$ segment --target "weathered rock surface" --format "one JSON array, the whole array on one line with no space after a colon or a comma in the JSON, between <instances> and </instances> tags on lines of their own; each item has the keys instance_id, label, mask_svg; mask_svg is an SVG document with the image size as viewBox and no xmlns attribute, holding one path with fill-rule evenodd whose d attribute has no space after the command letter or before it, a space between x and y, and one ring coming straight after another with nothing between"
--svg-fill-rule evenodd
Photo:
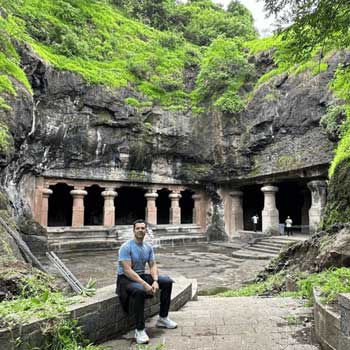
<instances>
[{"instance_id":1,"label":"weathered rock surface","mask_svg":"<svg viewBox=\"0 0 350 350\"><path fill-rule=\"evenodd\" d=\"M314 235L308 240L294 244L282 252L276 260L275 260L261 273L259 278L266 278L267 275L283 271L292 273L305 272L312 273L319 272L331 267L350 267L350 224L335 226L327 231L322 231Z\"/></svg>"},{"instance_id":2,"label":"weathered rock surface","mask_svg":"<svg viewBox=\"0 0 350 350\"><path fill-rule=\"evenodd\" d=\"M34 100L22 90L13 101L10 117L13 122L12 130L17 152L12 158L13 167L12 172L19 177L24 172L62 176L88 176L93 173L110 178L115 176L116 171L127 179L131 170L145 173L148 181L156 177L192 182L196 180L216 181L242 176L255 176L326 163L331 159L333 145L319 126L319 121L332 99L327 87L337 63L345 58L335 55L330 58L328 70L314 77L308 72L294 76L282 75L259 87L245 110L238 116L226 115L210 110L196 118L189 112L174 112L155 107L136 108L125 103L126 97L133 97L142 101L142 97L129 89L112 89L101 86L90 86L81 77L70 72L57 71L32 52L29 47L22 47L20 52L23 66L34 89ZM256 60L257 72L262 72L271 69L273 62L269 53L264 53Z\"/></svg>"}]
</instances>

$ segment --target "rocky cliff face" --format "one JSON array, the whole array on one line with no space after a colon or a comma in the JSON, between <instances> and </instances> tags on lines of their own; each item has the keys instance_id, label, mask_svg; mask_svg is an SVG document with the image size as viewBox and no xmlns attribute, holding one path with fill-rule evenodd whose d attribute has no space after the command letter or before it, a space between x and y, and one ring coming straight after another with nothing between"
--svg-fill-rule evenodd
<instances>
[{"instance_id":1,"label":"rocky cliff face","mask_svg":"<svg viewBox=\"0 0 350 350\"><path fill-rule=\"evenodd\" d=\"M335 55L330 58L328 70L314 77L308 71L295 76L281 75L258 87L243 113L236 115L223 115L213 110L209 110L199 116L194 116L189 112L176 112L154 107L137 108L126 104L125 99L133 96L142 102L142 96L136 96L132 89L110 89L106 87L89 85L79 76L70 72L56 70L38 57L27 47L22 47L20 51L23 66L33 87L34 98L23 89L11 100L12 111L0 113L7 120L14 138L14 151L1 161L4 168L3 182L7 188L12 183L18 183L25 173L105 179L127 179L133 181L150 181L181 182L208 181L213 182L240 177L252 177L330 162L333 146L318 124L332 98L327 86L341 57ZM254 60L259 73L271 68L273 62L265 52Z\"/></svg>"}]
</instances>

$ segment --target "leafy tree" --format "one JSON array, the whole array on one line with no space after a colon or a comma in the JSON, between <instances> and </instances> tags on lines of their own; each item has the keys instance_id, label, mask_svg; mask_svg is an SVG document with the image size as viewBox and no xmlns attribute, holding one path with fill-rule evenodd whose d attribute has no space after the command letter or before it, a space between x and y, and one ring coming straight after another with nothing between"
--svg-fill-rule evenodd
<instances>
[{"instance_id":1,"label":"leafy tree","mask_svg":"<svg viewBox=\"0 0 350 350\"><path fill-rule=\"evenodd\" d=\"M323 48L332 47L344 47L350 44L349 26L350 10L350 5L349 1L341 0L293 0L289 1L283 0L264 0L265 4L265 9L270 15L274 15L277 18L280 30L284 30L284 38L289 40L291 49L295 52L294 56L300 59L310 57L312 51L317 47Z\"/></svg>"},{"instance_id":2,"label":"leafy tree","mask_svg":"<svg viewBox=\"0 0 350 350\"><path fill-rule=\"evenodd\" d=\"M113 0L114 4L123 9L127 14L136 19L146 24L158 29L163 30L169 29L170 23L170 18L173 13L175 9L176 4L174 0L144 0L140 1L130 0Z\"/></svg>"},{"instance_id":3,"label":"leafy tree","mask_svg":"<svg viewBox=\"0 0 350 350\"><path fill-rule=\"evenodd\" d=\"M197 79L197 88L195 92L199 101L203 103L207 101L214 102L214 105L227 112L238 112L245 106L238 93L239 90L250 75L252 71L252 67L248 62L240 43L236 40L220 36L212 42L206 51L203 58L200 72Z\"/></svg>"},{"instance_id":4,"label":"leafy tree","mask_svg":"<svg viewBox=\"0 0 350 350\"><path fill-rule=\"evenodd\" d=\"M208 46L216 38L220 35L224 35L228 38L235 38L239 37L245 40L250 40L255 38L257 34L254 28L251 13L242 5L235 8L233 3L232 7L232 11L226 11L220 6L215 4L210 0L192 0L185 4L179 4L173 17L172 20L177 30L183 32L185 38L194 43L201 46Z\"/></svg>"}]
</instances>

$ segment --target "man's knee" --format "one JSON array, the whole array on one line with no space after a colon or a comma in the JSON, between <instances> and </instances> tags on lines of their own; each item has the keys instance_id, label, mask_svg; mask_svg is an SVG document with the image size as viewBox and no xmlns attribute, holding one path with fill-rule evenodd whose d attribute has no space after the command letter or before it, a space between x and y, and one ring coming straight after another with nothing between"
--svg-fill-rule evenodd
<instances>
[{"instance_id":1,"label":"man's knee","mask_svg":"<svg viewBox=\"0 0 350 350\"><path fill-rule=\"evenodd\" d=\"M158 278L158 282L161 289L166 288L167 288L171 287L174 282L169 276L164 275L160 275Z\"/></svg>"},{"instance_id":2,"label":"man's knee","mask_svg":"<svg viewBox=\"0 0 350 350\"><path fill-rule=\"evenodd\" d=\"M147 295L147 294L142 285L138 283L132 283L132 284L128 286L127 291L130 296L135 297L146 297Z\"/></svg>"}]
</instances>

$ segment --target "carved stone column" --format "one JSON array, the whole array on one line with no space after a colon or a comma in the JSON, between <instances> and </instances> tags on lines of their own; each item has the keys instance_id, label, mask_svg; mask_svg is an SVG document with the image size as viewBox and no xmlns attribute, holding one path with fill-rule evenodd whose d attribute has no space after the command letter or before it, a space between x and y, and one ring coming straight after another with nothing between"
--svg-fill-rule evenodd
<instances>
[{"instance_id":1,"label":"carved stone column","mask_svg":"<svg viewBox=\"0 0 350 350\"><path fill-rule=\"evenodd\" d=\"M145 216L147 222L153 225L157 225L157 214L156 199L158 196L159 195L151 190L150 191L144 195L147 201L147 205L146 209Z\"/></svg>"},{"instance_id":2,"label":"carved stone column","mask_svg":"<svg viewBox=\"0 0 350 350\"><path fill-rule=\"evenodd\" d=\"M242 200L243 192L239 191L232 191L229 193L232 199L232 206L231 227L231 231L234 235L237 231L243 230L243 215Z\"/></svg>"},{"instance_id":3,"label":"carved stone column","mask_svg":"<svg viewBox=\"0 0 350 350\"><path fill-rule=\"evenodd\" d=\"M53 192L51 189L47 188L43 188L42 191L42 198L41 217L41 222L40 222L42 226L47 227L48 223L48 201L49 197Z\"/></svg>"},{"instance_id":4,"label":"carved stone column","mask_svg":"<svg viewBox=\"0 0 350 350\"><path fill-rule=\"evenodd\" d=\"M87 191L80 187L75 187L75 189L71 190L70 193L73 197L73 204L72 223L72 227L80 227L84 226L84 196L87 195Z\"/></svg>"},{"instance_id":5,"label":"carved stone column","mask_svg":"<svg viewBox=\"0 0 350 350\"><path fill-rule=\"evenodd\" d=\"M202 196L199 194L195 194L191 196L194 201L193 218L192 220L193 224L201 225L202 220L201 216L201 212Z\"/></svg>"},{"instance_id":6,"label":"carved stone column","mask_svg":"<svg viewBox=\"0 0 350 350\"><path fill-rule=\"evenodd\" d=\"M107 189L100 194L104 197L104 212L103 225L109 227L114 226L115 224L115 211L114 198L119 194L112 188L105 188Z\"/></svg>"},{"instance_id":7,"label":"carved stone column","mask_svg":"<svg viewBox=\"0 0 350 350\"><path fill-rule=\"evenodd\" d=\"M181 197L181 194L176 192L174 192L168 195L171 201L170 216L170 224L176 225L180 225L181 223L181 209L179 205L179 201Z\"/></svg>"},{"instance_id":8,"label":"carved stone column","mask_svg":"<svg viewBox=\"0 0 350 350\"><path fill-rule=\"evenodd\" d=\"M310 181L307 185L311 192L311 206L309 212L309 222L310 232L315 232L320 224L322 215L326 204L327 190L327 186L326 181L322 180L313 180L315 181Z\"/></svg>"},{"instance_id":9,"label":"carved stone column","mask_svg":"<svg viewBox=\"0 0 350 350\"><path fill-rule=\"evenodd\" d=\"M276 206L276 192L278 191L278 187L269 185L266 185L260 189L264 194L264 208L262 212L262 232L265 233L275 233L275 234L279 233L279 212Z\"/></svg>"}]
</instances>

